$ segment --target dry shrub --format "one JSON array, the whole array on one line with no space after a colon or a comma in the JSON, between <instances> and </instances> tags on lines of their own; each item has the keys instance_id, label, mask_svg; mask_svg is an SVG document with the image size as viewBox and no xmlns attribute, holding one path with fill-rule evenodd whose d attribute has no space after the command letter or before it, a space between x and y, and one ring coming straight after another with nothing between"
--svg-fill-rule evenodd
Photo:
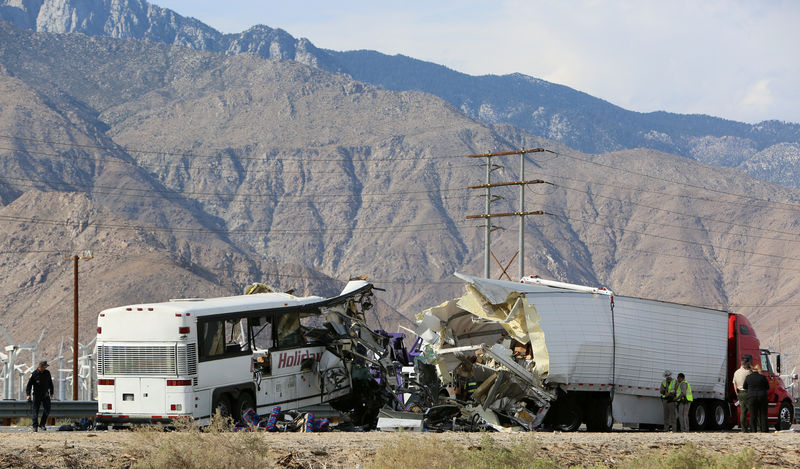
<instances>
[{"instance_id":1,"label":"dry shrub","mask_svg":"<svg viewBox=\"0 0 800 469\"><path fill-rule=\"evenodd\" d=\"M479 445L467 447L449 440L442 440L435 438L413 438L406 435L399 437L396 442L387 445L379 449L372 460L365 464L366 469L395 469L399 467L422 467L426 469L470 469L474 468L501 469L523 468L546 469L564 467L551 457L542 457L543 449L533 434L526 434L510 444L502 444L487 435L483 436ZM690 443L681 448L664 453L656 451L643 456L621 459L592 466L597 469L611 467L626 469L652 468L657 469L748 469L760 466L753 450L747 449L735 454L720 455L701 450Z\"/></svg>"},{"instance_id":2,"label":"dry shrub","mask_svg":"<svg viewBox=\"0 0 800 469\"><path fill-rule=\"evenodd\" d=\"M215 415L208 426L201 430L190 421L175 423L173 432L165 432L162 426L139 427L133 434L131 449L139 458L133 467L144 469L172 469L176 468L201 469L252 467L274 467L277 457L264 444L263 435L248 432L232 433L232 421Z\"/></svg>"},{"instance_id":3,"label":"dry shrub","mask_svg":"<svg viewBox=\"0 0 800 469\"><path fill-rule=\"evenodd\" d=\"M644 467L658 469L748 469L761 466L754 450L747 448L737 453L727 454L717 454L701 450L691 442L678 449L670 451L665 454L656 451L643 456L619 461L617 467L624 469L636 469Z\"/></svg>"},{"instance_id":4,"label":"dry shrub","mask_svg":"<svg viewBox=\"0 0 800 469\"><path fill-rule=\"evenodd\" d=\"M514 469L518 468L547 469L561 467L555 460L541 457L541 446L533 434L521 434L517 440L509 444L501 444L487 434L483 434L479 445L467 447L448 440L442 441L436 438L413 438L405 435L399 436L395 443L380 448L373 459L364 466L370 469L395 469L399 467L423 467L427 469L449 469L453 468L464 469L478 468L495 469Z\"/></svg>"}]
</instances>

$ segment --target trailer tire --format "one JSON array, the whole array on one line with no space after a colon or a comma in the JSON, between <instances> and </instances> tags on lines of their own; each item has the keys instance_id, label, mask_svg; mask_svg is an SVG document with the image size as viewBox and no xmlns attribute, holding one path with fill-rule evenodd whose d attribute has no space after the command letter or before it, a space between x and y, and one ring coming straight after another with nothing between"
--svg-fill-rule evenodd
<instances>
[{"instance_id":1,"label":"trailer tire","mask_svg":"<svg viewBox=\"0 0 800 469\"><path fill-rule=\"evenodd\" d=\"M709 412L705 404L697 399L691 403L689 413L689 426L692 431L701 431L705 429L708 423L709 417Z\"/></svg>"},{"instance_id":2,"label":"trailer tire","mask_svg":"<svg viewBox=\"0 0 800 469\"><path fill-rule=\"evenodd\" d=\"M793 418L793 407L787 402L783 402L779 409L777 420L775 427L778 431L791 429Z\"/></svg>"},{"instance_id":3,"label":"trailer tire","mask_svg":"<svg viewBox=\"0 0 800 469\"><path fill-rule=\"evenodd\" d=\"M709 418L708 425L709 430L722 430L725 426L729 418L729 413L727 404L723 401L718 400L714 400L709 403L708 410L709 410L708 415Z\"/></svg>"},{"instance_id":4,"label":"trailer tire","mask_svg":"<svg viewBox=\"0 0 800 469\"><path fill-rule=\"evenodd\" d=\"M574 394L565 394L561 393L557 399L555 409L551 409L551 413L555 410L554 415L557 421L555 425L559 431L568 432L573 432L578 430L582 423L584 413L581 408L580 402Z\"/></svg>"},{"instance_id":5,"label":"trailer tire","mask_svg":"<svg viewBox=\"0 0 800 469\"><path fill-rule=\"evenodd\" d=\"M560 410L559 413L559 422L557 425L557 429L564 432L573 432L578 430L582 423L582 417L580 409L577 405L569 405L568 407Z\"/></svg>"},{"instance_id":6,"label":"trailer tire","mask_svg":"<svg viewBox=\"0 0 800 469\"><path fill-rule=\"evenodd\" d=\"M601 409L599 416L600 432L608 432L612 431L613 423L613 414L612 403L608 400L604 400Z\"/></svg>"},{"instance_id":7,"label":"trailer tire","mask_svg":"<svg viewBox=\"0 0 800 469\"><path fill-rule=\"evenodd\" d=\"M595 400L591 409L587 411L587 418L586 422L588 431L597 432L611 432L613 425L613 415L611 401L607 398Z\"/></svg>"}]
</instances>

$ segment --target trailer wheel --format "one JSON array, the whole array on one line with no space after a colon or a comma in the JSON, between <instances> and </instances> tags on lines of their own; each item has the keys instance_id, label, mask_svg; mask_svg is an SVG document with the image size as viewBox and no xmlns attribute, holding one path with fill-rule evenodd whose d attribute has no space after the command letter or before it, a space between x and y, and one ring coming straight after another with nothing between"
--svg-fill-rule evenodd
<instances>
[{"instance_id":1,"label":"trailer wheel","mask_svg":"<svg viewBox=\"0 0 800 469\"><path fill-rule=\"evenodd\" d=\"M613 425L613 415L611 402L606 398L594 401L594 405L589 413L588 413L586 422L588 431L599 432L611 432Z\"/></svg>"},{"instance_id":2,"label":"trailer wheel","mask_svg":"<svg viewBox=\"0 0 800 469\"><path fill-rule=\"evenodd\" d=\"M729 417L726 403L719 400L715 400L710 403L709 422L709 429L720 430L724 428Z\"/></svg>"},{"instance_id":3,"label":"trailer wheel","mask_svg":"<svg viewBox=\"0 0 800 469\"><path fill-rule=\"evenodd\" d=\"M608 432L612 431L613 423L613 415L612 402L605 400L601 408L600 419L600 431L604 432Z\"/></svg>"},{"instance_id":4,"label":"trailer wheel","mask_svg":"<svg viewBox=\"0 0 800 469\"><path fill-rule=\"evenodd\" d=\"M578 430L582 422L582 418L580 408L575 405L569 405L568 407L560 410L559 415L559 422L557 427L560 431L567 432L573 432Z\"/></svg>"},{"instance_id":5,"label":"trailer wheel","mask_svg":"<svg viewBox=\"0 0 800 469\"><path fill-rule=\"evenodd\" d=\"M701 431L707 426L709 413L703 403L699 401L693 401L690 406L689 415L689 426L692 431Z\"/></svg>"},{"instance_id":6,"label":"trailer wheel","mask_svg":"<svg viewBox=\"0 0 800 469\"><path fill-rule=\"evenodd\" d=\"M555 417L557 421L555 425L558 430L566 432L573 432L578 430L581 425L584 413L578 400L574 394L568 394L560 393L554 407L551 411Z\"/></svg>"},{"instance_id":7,"label":"trailer wheel","mask_svg":"<svg viewBox=\"0 0 800 469\"><path fill-rule=\"evenodd\" d=\"M783 402L780 407L778 415L778 419L775 426L776 430L780 431L783 430L787 430L791 428L793 419L793 410L791 405L787 402Z\"/></svg>"}]
</instances>

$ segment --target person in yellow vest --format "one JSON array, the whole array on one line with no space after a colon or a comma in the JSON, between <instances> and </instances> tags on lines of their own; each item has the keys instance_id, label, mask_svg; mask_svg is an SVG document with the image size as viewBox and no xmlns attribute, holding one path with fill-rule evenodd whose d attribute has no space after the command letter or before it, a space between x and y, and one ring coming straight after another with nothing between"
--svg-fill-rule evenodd
<instances>
[{"instance_id":1,"label":"person in yellow vest","mask_svg":"<svg viewBox=\"0 0 800 469\"><path fill-rule=\"evenodd\" d=\"M685 375L682 373L677 374L677 382L675 386L675 399L677 403L677 413L680 424L680 432L689 432L689 411L693 398L691 386L685 379Z\"/></svg>"},{"instance_id":2,"label":"person in yellow vest","mask_svg":"<svg viewBox=\"0 0 800 469\"><path fill-rule=\"evenodd\" d=\"M664 424L663 431L677 431L676 420L677 405L675 401L675 386L676 382L672 377L672 371L668 370L664 370L664 380L661 384L660 389L660 396L662 401L664 420Z\"/></svg>"}]
</instances>

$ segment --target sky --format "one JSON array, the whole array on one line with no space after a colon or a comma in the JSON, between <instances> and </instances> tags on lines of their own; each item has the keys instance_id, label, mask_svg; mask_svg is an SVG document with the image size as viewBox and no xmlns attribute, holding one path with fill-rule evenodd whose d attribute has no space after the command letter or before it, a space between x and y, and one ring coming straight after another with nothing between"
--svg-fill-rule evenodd
<instances>
[{"instance_id":1,"label":"sky","mask_svg":"<svg viewBox=\"0 0 800 469\"><path fill-rule=\"evenodd\" d=\"M687 114L705 114L751 123L774 119L800 123L800 0L658 0L615 1L609 0L407 0L396 2L353 0L225 0L149 0L155 4L198 19L222 32L236 33L258 24L282 29L297 38L305 37L318 47L337 51L367 49L392 55L399 54L440 64L470 75L521 73L574 88L630 110L645 112L661 110Z\"/></svg>"}]
</instances>

